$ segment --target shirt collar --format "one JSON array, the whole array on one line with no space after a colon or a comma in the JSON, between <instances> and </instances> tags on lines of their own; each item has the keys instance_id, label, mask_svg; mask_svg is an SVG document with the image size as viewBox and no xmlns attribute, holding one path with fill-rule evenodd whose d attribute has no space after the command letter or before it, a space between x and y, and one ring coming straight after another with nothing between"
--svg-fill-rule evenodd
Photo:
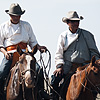
<instances>
[{"instance_id":1,"label":"shirt collar","mask_svg":"<svg viewBox=\"0 0 100 100\"><path fill-rule=\"evenodd\" d=\"M12 24L10 20L8 22L9 27L10 26L12 26ZM21 25L21 21L20 20L19 25Z\"/></svg>"},{"instance_id":2,"label":"shirt collar","mask_svg":"<svg viewBox=\"0 0 100 100\"><path fill-rule=\"evenodd\" d=\"M69 35L74 34L69 30L68 28L68 31L67 31ZM78 28L76 32L77 33L73 33L76 34L78 34L80 29Z\"/></svg>"}]
</instances>

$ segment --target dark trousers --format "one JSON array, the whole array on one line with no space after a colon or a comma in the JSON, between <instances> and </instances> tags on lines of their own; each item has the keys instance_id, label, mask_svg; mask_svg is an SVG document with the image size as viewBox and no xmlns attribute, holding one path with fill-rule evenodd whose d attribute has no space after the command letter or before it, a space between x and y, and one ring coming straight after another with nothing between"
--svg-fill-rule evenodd
<instances>
[{"instance_id":1,"label":"dark trousers","mask_svg":"<svg viewBox=\"0 0 100 100\"><path fill-rule=\"evenodd\" d=\"M4 57L0 66L0 99L2 100L6 100L6 94L4 92L4 84L5 80L4 79L8 76L12 62L12 58L11 60L8 60Z\"/></svg>"},{"instance_id":2,"label":"dark trousers","mask_svg":"<svg viewBox=\"0 0 100 100\"><path fill-rule=\"evenodd\" d=\"M55 99L55 98L59 98L59 96L60 96L62 99L65 100L66 97L67 88L68 88L70 82L71 77L73 75L73 73L67 74L66 76L65 74L61 75L60 76L58 75L58 76L54 75L51 76L51 85L53 87L53 89L55 89L53 90L51 89L51 93L53 94L53 98L54 98L53 100L59 100L59 99ZM61 86L59 87L59 82L62 80L62 78L64 78L64 82L61 84ZM55 91L57 92L57 93L55 93ZM55 97L56 94L56 97ZM54 91L54 90L56 90ZM58 93L58 94L57 93ZM58 95L59 94L59 95Z\"/></svg>"},{"instance_id":3,"label":"dark trousers","mask_svg":"<svg viewBox=\"0 0 100 100\"><path fill-rule=\"evenodd\" d=\"M11 60L8 60L4 57L0 66L0 84L2 80L7 76L8 76L12 62L12 58Z\"/></svg>"}]
</instances>

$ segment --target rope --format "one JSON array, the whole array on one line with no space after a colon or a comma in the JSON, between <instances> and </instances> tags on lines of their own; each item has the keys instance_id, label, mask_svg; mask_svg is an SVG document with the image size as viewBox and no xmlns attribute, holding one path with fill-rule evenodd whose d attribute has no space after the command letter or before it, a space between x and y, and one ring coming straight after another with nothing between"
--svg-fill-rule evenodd
<instances>
[{"instance_id":1,"label":"rope","mask_svg":"<svg viewBox=\"0 0 100 100\"><path fill-rule=\"evenodd\" d=\"M49 88L52 89L59 96L59 100L63 100L59 93L53 89L53 87L50 85L50 81L49 81L49 73L51 68L51 55L50 52L47 50L49 57L46 65L44 64L44 60L43 59L42 53L40 53L40 63L43 69L44 69L44 75L45 75L44 81L46 82L46 87L47 87L46 91L49 92ZM48 68L48 72L46 71L47 69ZM48 67L49 67L49 68Z\"/></svg>"},{"instance_id":2,"label":"rope","mask_svg":"<svg viewBox=\"0 0 100 100\"><path fill-rule=\"evenodd\" d=\"M49 74L51 66L51 55L49 51L47 50L49 56L46 66L44 63L43 57L41 52L40 55L40 63L44 71L45 78L44 79L46 83L46 88L47 86L46 91L49 92L49 86L48 88L49 80ZM48 71L47 73L47 69L49 67Z\"/></svg>"},{"instance_id":3,"label":"rope","mask_svg":"<svg viewBox=\"0 0 100 100\"><path fill-rule=\"evenodd\" d=\"M21 84L22 84L23 97L24 100L26 100L25 97L25 91L24 87L25 85L24 86L25 79L26 78L22 76L25 75L26 72L28 71L32 71L35 75L35 77L34 78L38 80L36 77L37 76L36 72L32 69L28 69L26 70L25 70L21 72L21 76L22 80L18 82ZM34 91L34 89L33 87L32 90L32 94L33 100L35 100L34 93L33 95ZM34 87L37 85L37 81L36 80L35 85Z\"/></svg>"},{"instance_id":4,"label":"rope","mask_svg":"<svg viewBox=\"0 0 100 100\"><path fill-rule=\"evenodd\" d=\"M27 71L31 71L35 74L34 79L36 79L34 88L36 86L38 81L38 77L35 76L37 76L36 72L32 69L28 69L21 72L22 81L26 79L23 77L23 74L24 76ZM20 84L22 83L21 81Z\"/></svg>"}]
</instances>

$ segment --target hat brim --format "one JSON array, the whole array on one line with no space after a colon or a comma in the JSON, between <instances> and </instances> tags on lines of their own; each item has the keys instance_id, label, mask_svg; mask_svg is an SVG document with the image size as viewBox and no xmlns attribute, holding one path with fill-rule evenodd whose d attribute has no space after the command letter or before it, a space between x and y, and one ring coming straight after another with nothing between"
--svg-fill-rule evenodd
<instances>
[{"instance_id":1,"label":"hat brim","mask_svg":"<svg viewBox=\"0 0 100 100\"><path fill-rule=\"evenodd\" d=\"M68 18L64 17L63 16L62 21L66 23L68 20L79 20L79 21L83 19L83 17L81 15L80 18Z\"/></svg>"},{"instance_id":2,"label":"hat brim","mask_svg":"<svg viewBox=\"0 0 100 100\"><path fill-rule=\"evenodd\" d=\"M25 10L21 10L23 11L18 13L9 12L9 10L5 10L6 13L12 15L16 16L20 16L25 13Z\"/></svg>"}]
</instances>

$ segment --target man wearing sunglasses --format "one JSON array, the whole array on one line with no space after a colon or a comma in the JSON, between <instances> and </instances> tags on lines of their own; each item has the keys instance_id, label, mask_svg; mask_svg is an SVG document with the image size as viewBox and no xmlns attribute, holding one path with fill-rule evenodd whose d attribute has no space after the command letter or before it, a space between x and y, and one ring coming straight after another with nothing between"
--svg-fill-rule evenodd
<instances>
[{"instance_id":1,"label":"man wearing sunglasses","mask_svg":"<svg viewBox=\"0 0 100 100\"><path fill-rule=\"evenodd\" d=\"M86 64L91 60L92 56L95 56L97 60L98 58L99 60L100 55L95 42L93 34L90 33L90 32L83 29L79 28L80 20L84 19L83 18L82 16L79 17L76 11L70 11L69 13L68 11L67 17L64 17L63 16L62 21L68 25L68 29L62 33L60 35L58 40L57 49L55 56L55 60L56 70L54 71L54 75L51 76L52 80L51 81L51 85L52 85L54 90L55 90L59 93L60 89L59 91L59 86L58 86L60 81L61 81L63 77L64 79L66 75L70 73L70 77L68 76L66 76L70 78L72 74L76 71L76 69L72 71L70 70L76 66L76 68L80 66L82 66Z\"/></svg>"}]
</instances>

